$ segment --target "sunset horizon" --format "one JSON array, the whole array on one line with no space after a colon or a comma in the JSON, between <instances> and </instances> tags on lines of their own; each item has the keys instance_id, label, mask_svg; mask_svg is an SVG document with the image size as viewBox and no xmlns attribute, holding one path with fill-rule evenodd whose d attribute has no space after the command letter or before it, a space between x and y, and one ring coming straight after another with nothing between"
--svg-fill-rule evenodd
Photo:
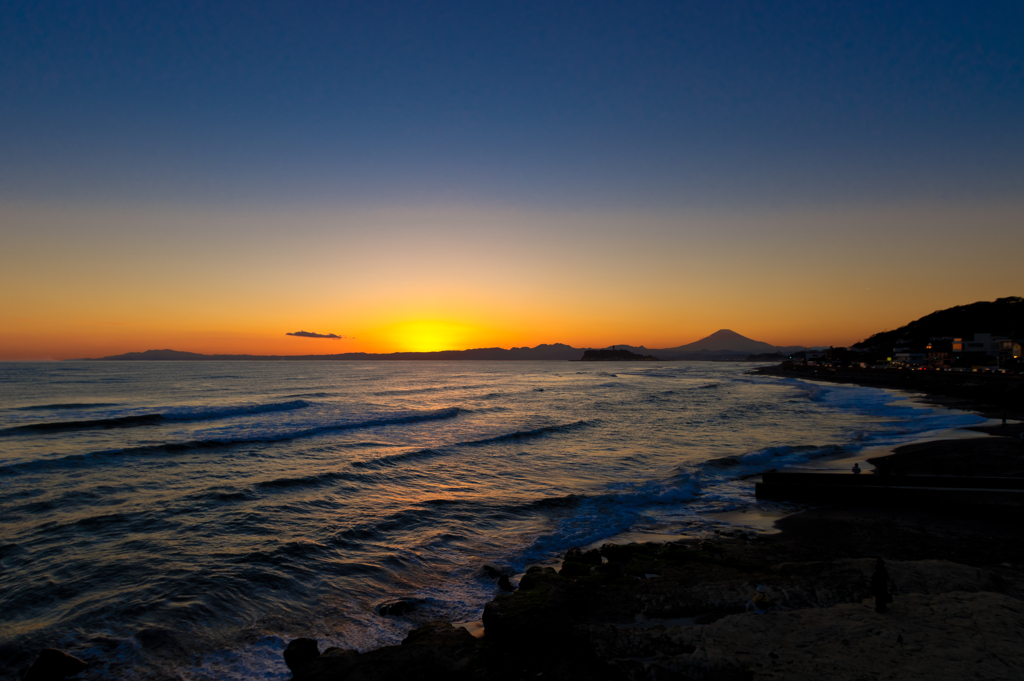
<instances>
[{"instance_id":1,"label":"sunset horizon","mask_svg":"<svg viewBox=\"0 0 1024 681\"><path fill-rule=\"evenodd\" d=\"M167 347L202 353L309 354L325 343L372 353L552 343L598 348L617 343L671 348L725 327L774 345L848 345L938 309L1011 295L1021 286L1017 254L1024 249L1024 130L1021 126L1019 8L979 7L804 3L773 8L658 2L633 8L612 3L369 7L271 4L259 9L226 0L198 7L20 6L3 10L0 55L5 67L0 147L0 360L67 359ZM345 337L337 341L283 336L301 328Z\"/></svg>"},{"instance_id":2,"label":"sunset horizon","mask_svg":"<svg viewBox=\"0 0 1024 681\"><path fill-rule=\"evenodd\" d=\"M388 209L344 217L302 214L309 224L338 218L378 228L416 219L443 222L445 228L427 242L417 238L372 269L344 260L335 267L326 256L331 248L310 250L311 263L278 275L274 260L290 252L268 233L241 250L258 249L221 263L213 260L232 250L230 232L218 238L222 246L185 257L185 241L168 241L157 226L183 225L187 230L242 221L285 224L286 217L278 213L193 212L185 217L154 211L132 212L130 221L149 220L158 249L124 252L135 236L101 233L101 240L65 234L63 246L47 240L45 256L10 260L5 271L5 330L0 334L0 361L103 356L163 347L206 354L372 353L567 344L575 347L605 347L619 342L644 347L678 347L725 327L776 346L846 346L939 309L1015 294L1014 248L994 248L985 240L956 238L959 225L982 219L1012 242L1019 239L1012 225L1024 224L1024 208L1011 203L980 208L856 210L694 218L685 242L670 232L678 217ZM54 230L73 213L75 225L112 223L111 213L97 210L18 208L7 242L38 250L40 220ZM489 254L483 239L498 236L493 230L521 220L535 233L520 233L512 253L506 247ZM645 220L644 258L623 261L618 242ZM591 222L600 226L578 243L542 228ZM896 228L914 220L933 236L916 245L912 232L903 237ZM489 221L492 236L473 234L469 245L460 237L481 221ZM302 329L335 334L341 339L302 338L285 335ZM721 247L708 240L715 232L737 247L713 256ZM600 263L593 274L578 269ZM124 212L114 212L118 222L127 223Z\"/></svg>"},{"instance_id":3,"label":"sunset horizon","mask_svg":"<svg viewBox=\"0 0 1024 681\"><path fill-rule=\"evenodd\" d=\"M1023 662L1024 571L1018 519L1024 487L1024 2L935 0L534 0L496 1L9 0L0 4L0 606L0 681L49 679L483 681L705 678L742 679L1005 678Z\"/></svg>"}]
</instances>

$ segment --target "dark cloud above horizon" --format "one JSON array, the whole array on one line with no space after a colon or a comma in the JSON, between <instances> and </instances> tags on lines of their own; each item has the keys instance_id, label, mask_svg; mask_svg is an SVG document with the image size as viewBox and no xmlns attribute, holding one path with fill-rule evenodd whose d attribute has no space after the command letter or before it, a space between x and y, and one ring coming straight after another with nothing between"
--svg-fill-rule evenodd
<instances>
[{"instance_id":1,"label":"dark cloud above horizon","mask_svg":"<svg viewBox=\"0 0 1024 681\"><path fill-rule=\"evenodd\" d=\"M285 335L306 338L326 339L337 340L348 338L345 336L340 336L332 333L330 334L323 334L301 330L297 332L287 332Z\"/></svg>"}]
</instances>

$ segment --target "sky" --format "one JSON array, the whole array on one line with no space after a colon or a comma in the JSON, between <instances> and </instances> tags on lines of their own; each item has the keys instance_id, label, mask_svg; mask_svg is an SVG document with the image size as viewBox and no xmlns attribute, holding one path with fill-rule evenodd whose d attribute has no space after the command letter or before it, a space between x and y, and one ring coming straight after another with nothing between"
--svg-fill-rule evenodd
<instances>
[{"instance_id":1,"label":"sky","mask_svg":"<svg viewBox=\"0 0 1024 681\"><path fill-rule=\"evenodd\" d=\"M529 346L558 342L586 348L623 344L662 348L690 343L723 327L775 345L847 345L946 307L1024 293L1024 2L899 2L489 2L60 2L0 0L0 360L89 358L162 347L203 353L316 354ZM301 330L338 339L289 335Z\"/></svg>"}]
</instances>

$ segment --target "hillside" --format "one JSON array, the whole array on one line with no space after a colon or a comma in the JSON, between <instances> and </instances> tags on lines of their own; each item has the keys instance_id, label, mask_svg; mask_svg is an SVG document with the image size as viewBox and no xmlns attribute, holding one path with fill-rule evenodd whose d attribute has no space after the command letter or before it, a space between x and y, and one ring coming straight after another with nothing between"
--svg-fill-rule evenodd
<instances>
[{"instance_id":1,"label":"hillside","mask_svg":"<svg viewBox=\"0 0 1024 681\"><path fill-rule=\"evenodd\" d=\"M1018 337L1024 335L1024 297L1004 297L991 302L983 301L936 311L895 330L880 332L854 345L855 348L866 349L902 347L924 348L931 338L952 337L970 338L976 333L989 333L995 336Z\"/></svg>"}]
</instances>

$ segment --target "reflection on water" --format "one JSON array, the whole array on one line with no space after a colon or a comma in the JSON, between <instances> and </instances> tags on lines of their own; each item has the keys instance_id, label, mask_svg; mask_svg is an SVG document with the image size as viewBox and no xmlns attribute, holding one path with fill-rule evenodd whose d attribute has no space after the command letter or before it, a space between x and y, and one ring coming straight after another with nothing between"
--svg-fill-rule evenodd
<instances>
[{"instance_id":1,"label":"reflection on water","mask_svg":"<svg viewBox=\"0 0 1024 681\"><path fill-rule=\"evenodd\" d=\"M655 363L596 365L565 362L156 362L0 363L0 511L5 519L0 537L0 659L18 661L48 645L59 645L94 664L83 678L288 678L279 654L288 638L306 635L346 648L366 649L399 641L413 625L434 619L474 621L497 587L478 572L484 562L518 570L563 550L625 531L656 533L700 531L711 512L744 507L752 501L750 472L900 440L921 432L972 421L975 417L898 402L891 394L873 389L744 376L746 365L729 363ZM412 613L395 619L376 615L375 605L400 596L417 603Z\"/></svg>"}]
</instances>

